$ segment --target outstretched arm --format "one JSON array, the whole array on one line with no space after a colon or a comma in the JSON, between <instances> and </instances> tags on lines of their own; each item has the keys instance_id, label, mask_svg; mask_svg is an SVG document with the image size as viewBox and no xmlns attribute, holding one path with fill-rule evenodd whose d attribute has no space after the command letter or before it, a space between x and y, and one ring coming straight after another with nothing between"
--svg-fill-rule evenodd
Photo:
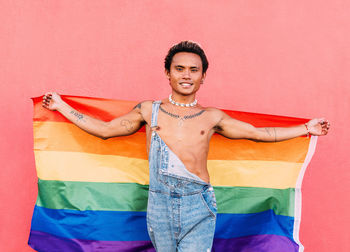
<instances>
[{"instance_id":1,"label":"outstretched arm","mask_svg":"<svg viewBox=\"0 0 350 252\"><path fill-rule=\"evenodd\" d=\"M111 121L107 122L91 117L81 113L70 106L65 102L61 98L57 93L53 92L49 92L44 95L42 105L46 108L50 110L56 110L77 126L87 132L100 138L105 139L112 137L120 136L129 135L135 132L143 125L144 121L143 117L141 113L141 103L134 107L134 109L127 114L117 118Z\"/></svg>"},{"instance_id":2,"label":"outstretched arm","mask_svg":"<svg viewBox=\"0 0 350 252\"><path fill-rule=\"evenodd\" d=\"M305 124L303 124L291 127L255 127L252 125L232 118L223 112L221 111L222 115L221 119L215 127L215 131L220 134L229 138L237 138L239 139L244 138L259 141L273 142L286 140L308 134L320 136L327 134L330 126L330 124L327 120L323 118L317 119L313 119Z\"/></svg>"}]
</instances>

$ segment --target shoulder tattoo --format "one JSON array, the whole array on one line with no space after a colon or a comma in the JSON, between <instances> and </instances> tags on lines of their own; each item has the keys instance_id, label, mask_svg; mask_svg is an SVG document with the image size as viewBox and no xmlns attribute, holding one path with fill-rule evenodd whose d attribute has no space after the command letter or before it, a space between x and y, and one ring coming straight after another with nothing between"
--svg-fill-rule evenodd
<instances>
[{"instance_id":1,"label":"shoulder tattoo","mask_svg":"<svg viewBox=\"0 0 350 252\"><path fill-rule=\"evenodd\" d=\"M140 110L141 108L141 103L138 103L133 109L139 108Z\"/></svg>"}]
</instances>

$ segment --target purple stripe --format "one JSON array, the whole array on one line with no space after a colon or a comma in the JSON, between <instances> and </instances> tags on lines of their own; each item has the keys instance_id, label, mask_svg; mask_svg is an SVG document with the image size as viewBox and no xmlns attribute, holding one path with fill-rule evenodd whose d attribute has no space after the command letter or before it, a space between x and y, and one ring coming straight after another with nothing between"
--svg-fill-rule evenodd
<instances>
[{"instance_id":1,"label":"purple stripe","mask_svg":"<svg viewBox=\"0 0 350 252\"><path fill-rule=\"evenodd\" d=\"M138 251L151 252L155 252L155 251L150 241L96 241L90 240L70 239L59 237L39 231L31 231L28 243L34 250L41 252L55 251L74 252L91 252L95 251L106 252L118 251L125 252L133 252ZM231 251L238 252L249 252L253 251L266 252L298 252L299 245L284 236L274 235L256 235L254 236L250 236L228 239L215 239L212 251L217 252Z\"/></svg>"},{"instance_id":2,"label":"purple stripe","mask_svg":"<svg viewBox=\"0 0 350 252\"><path fill-rule=\"evenodd\" d=\"M216 252L223 251L246 252L258 251L261 252L298 252L299 246L295 242L284 236L276 235L256 235L252 236L248 236L228 239L214 239L213 249L212 251Z\"/></svg>"},{"instance_id":3,"label":"purple stripe","mask_svg":"<svg viewBox=\"0 0 350 252\"><path fill-rule=\"evenodd\" d=\"M129 252L141 251L150 252L155 252L153 246L150 241L97 241L91 240L69 239L56 236L46 233L38 231L31 231L28 243L30 247L37 251L42 252L56 251L73 252L91 252L95 251L104 252L110 252L114 251Z\"/></svg>"}]
</instances>

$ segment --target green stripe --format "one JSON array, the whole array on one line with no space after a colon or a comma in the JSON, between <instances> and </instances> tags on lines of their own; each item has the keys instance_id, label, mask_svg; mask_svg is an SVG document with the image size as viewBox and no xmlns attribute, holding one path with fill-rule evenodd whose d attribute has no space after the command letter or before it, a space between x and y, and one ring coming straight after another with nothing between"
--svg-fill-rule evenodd
<instances>
[{"instance_id":1,"label":"green stripe","mask_svg":"<svg viewBox=\"0 0 350 252\"><path fill-rule=\"evenodd\" d=\"M111 183L56 181L49 180L38 180L39 191L36 205L48 208L55 209L90 210L125 211L146 211L147 202L148 186L131 183ZM262 212L270 209L274 210L275 214L289 216L294 216L294 188L286 189L277 189L246 187L214 187L217 200L218 208L218 213L240 213L244 214Z\"/></svg>"},{"instance_id":2,"label":"green stripe","mask_svg":"<svg viewBox=\"0 0 350 252\"><path fill-rule=\"evenodd\" d=\"M240 213L245 214L262 212L270 209L274 210L274 213L278 215L282 215L294 217L294 210L295 190L294 188L282 189L261 188L255 187L214 187L215 194L217 199L218 209L218 213Z\"/></svg>"}]
</instances>

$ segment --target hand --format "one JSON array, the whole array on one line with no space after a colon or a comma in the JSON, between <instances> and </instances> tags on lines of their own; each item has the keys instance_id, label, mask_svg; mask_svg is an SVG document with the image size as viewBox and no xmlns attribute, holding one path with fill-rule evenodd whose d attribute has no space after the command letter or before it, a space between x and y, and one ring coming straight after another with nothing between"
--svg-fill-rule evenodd
<instances>
[{"instance_id":1,"label":"hand","mask_svg":"<svg viewBox=\"0 0 350 252\"><path fill-rule=\"evenodd\" d=\"M319 118L321 119L313 119L311 120L306 124L309 130L309 133L312 135L318 136L322 136L327 134L330 127L330 125L329 121L323 118Z\"/></svg>"},{"instance_id":2,"label":"hand","mask_svg":"<svg viewBox=\"0 0 350 252\"><path fill-rule=\"evenodd\" d=\"M60 106L64 103L63 102L60 96L60 95L55 92L48 92L43 96L42 105L42 106L50 110L57 110L59 106Z\"/></svg>"}]
</instances>

